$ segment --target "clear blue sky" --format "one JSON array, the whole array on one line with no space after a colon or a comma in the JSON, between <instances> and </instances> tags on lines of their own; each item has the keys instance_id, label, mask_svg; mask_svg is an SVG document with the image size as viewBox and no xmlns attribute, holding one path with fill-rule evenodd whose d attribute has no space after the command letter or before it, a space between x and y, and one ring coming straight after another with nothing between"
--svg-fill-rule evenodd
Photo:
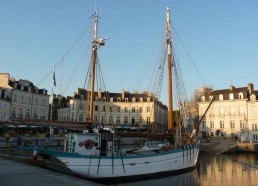
<instances>
[{"instance_id":1,"label":"clear blue sky","mask_svg":"<svg viewBox=\"0 0 258 186\"><path fill-rule=\"evenodd\" d=\"M46 88L51 94L51 75L42 82L41 81L50 70L56 64L90 24L90 15L96 9L101 12L99 37L110 37L105 46L99 50L99 54L106 86L110 92L120 92L123 88L133 92L138 80L142 75L150 58L154 59L157 52L161 37L164 28L166 7L169 6L171 10L172 23L192 58L206 85L213 86L214 89L226 89L232 84L238 87L246 86L250 82L254 83L254 87L258 90L258 0L252 0L173 0L123 0L39 0L1 0L0 5L0 72L7 72L17 80L22 79L31 80L36 86L40 81L39 88ZM73 94L77 87L83 87L84 78L88 64L89 53L86 54L85 62L80 66L73 77L71 85L66 91L67 81L71 78L73 70L79 62L82 55L82 51L88 49L90 38L88 33L64 60L62 71L59 65L56 70L57 87L54 92L58 93L63 92L65 96ZM184 81L189 97L193 94L194 90L204 85L191 61L178 40L178 55L183 73ZM61 71L64 75L61 82ZM162 95L167 93L163 90Z\"/></svg>"}]
</instances>

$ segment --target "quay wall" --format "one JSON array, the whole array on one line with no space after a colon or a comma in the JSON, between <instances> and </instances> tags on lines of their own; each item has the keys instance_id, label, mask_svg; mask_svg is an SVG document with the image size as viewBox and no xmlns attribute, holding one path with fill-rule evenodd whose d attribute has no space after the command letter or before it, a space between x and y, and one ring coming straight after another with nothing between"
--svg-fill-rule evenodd
<instances>
[{"instance_id":1,"label":"quay wall","mask_svg":"<svg viewBox=\"0 0 258 186\"><path fill-rule=\"evenodd\" d=\"M238 143L237 146L237 151L242 152L258 152L258 143Z\"/></svg>"}]
</instances>

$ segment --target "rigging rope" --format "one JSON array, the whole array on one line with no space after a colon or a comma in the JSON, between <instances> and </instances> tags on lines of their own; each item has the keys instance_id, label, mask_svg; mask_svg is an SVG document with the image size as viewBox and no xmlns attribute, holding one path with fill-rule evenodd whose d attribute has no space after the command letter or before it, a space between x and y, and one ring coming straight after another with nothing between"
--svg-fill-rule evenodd
<instances>
[{"instance_id":1,"label":"rigging rope","mask_svg":"<svg viewBox=\"0 0 258 186\"><path fill-rule=\"evenodd\" d=\"M74 48L84 36L88 31L90 27L91 26L88 26L79 37L73 44L66 52L61 58L55 65L56 67L63 63L64 59L69 55ZM38 88L40 84L45 81L48 77L52 75L52 66L51 68L47 73L36 85Z\"/></svg>"},{"instance_id":2,"label":"rigging rope","mask_svg":"<svg viewBox=\"0 0 258 186\"><path fill-rule=\"evenodd\" d=\"M182 40L176 30L173 26L172 24L172 28L174 31L179 40L187 54L189 58L197 72L200 78L205 86L206 88L206 84L197 67L195 64L193 59L188 51L185 46Z\"/></svg>"}]
</instances>

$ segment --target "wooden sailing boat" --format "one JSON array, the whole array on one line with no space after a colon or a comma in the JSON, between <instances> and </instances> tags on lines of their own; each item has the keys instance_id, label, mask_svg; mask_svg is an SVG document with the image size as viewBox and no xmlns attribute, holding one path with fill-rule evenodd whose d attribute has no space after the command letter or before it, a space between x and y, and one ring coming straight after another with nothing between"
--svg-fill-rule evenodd
<instances>
[{"instance_id":1,"label":"wooden sailing boat","mask_svg":"<svg viewBox=\"0 0 258 186\"><path fill-rule=\"evenodd\" d=\"M135 177L141 177L171 172L179 173L179 172L193 169L196 165L199 152L199 145L196 141L190 144L178 146L174 148L169 148L152 151L134 151L134 153L126 152L120 149L116 149L114 140L115 136L115 133L109 132L100 132L98 133L74 134L67 134L66 139L65 152L56 151L47 149L37 149L38 152L48 154L53 156L60 160L69 169L76 174L89 179L121 179ZM172 114L173 110L172 105L172 53L170 29L170 12L167 7L166 16L167 48L169 84L168 88L169 98L169 119L169 133L173 136L173 129ZM94 16L94 29L92 47L92 70L91 75L92 79L90 111L90 128L92 128L93 104L95 66L98 47L104 44L104 39L97 39L98 17L96 13Z\"/></svg>"}]
</instances>

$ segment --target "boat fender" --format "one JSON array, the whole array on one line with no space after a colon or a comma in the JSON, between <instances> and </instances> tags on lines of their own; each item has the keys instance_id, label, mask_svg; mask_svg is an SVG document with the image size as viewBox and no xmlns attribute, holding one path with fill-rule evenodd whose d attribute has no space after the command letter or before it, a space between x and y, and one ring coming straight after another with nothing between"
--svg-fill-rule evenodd
<instances>
[{"instance_id":1,"label":"boat fender","mask_svg":"<svg viewBox=\"0 0 258 186\"><path fill-rule=\"evenodd\" d=\"M95 145L95 141L94 141L90 139L84 141L84 146L86 149L90 149Z\"/></svg>"}]
</instances>

